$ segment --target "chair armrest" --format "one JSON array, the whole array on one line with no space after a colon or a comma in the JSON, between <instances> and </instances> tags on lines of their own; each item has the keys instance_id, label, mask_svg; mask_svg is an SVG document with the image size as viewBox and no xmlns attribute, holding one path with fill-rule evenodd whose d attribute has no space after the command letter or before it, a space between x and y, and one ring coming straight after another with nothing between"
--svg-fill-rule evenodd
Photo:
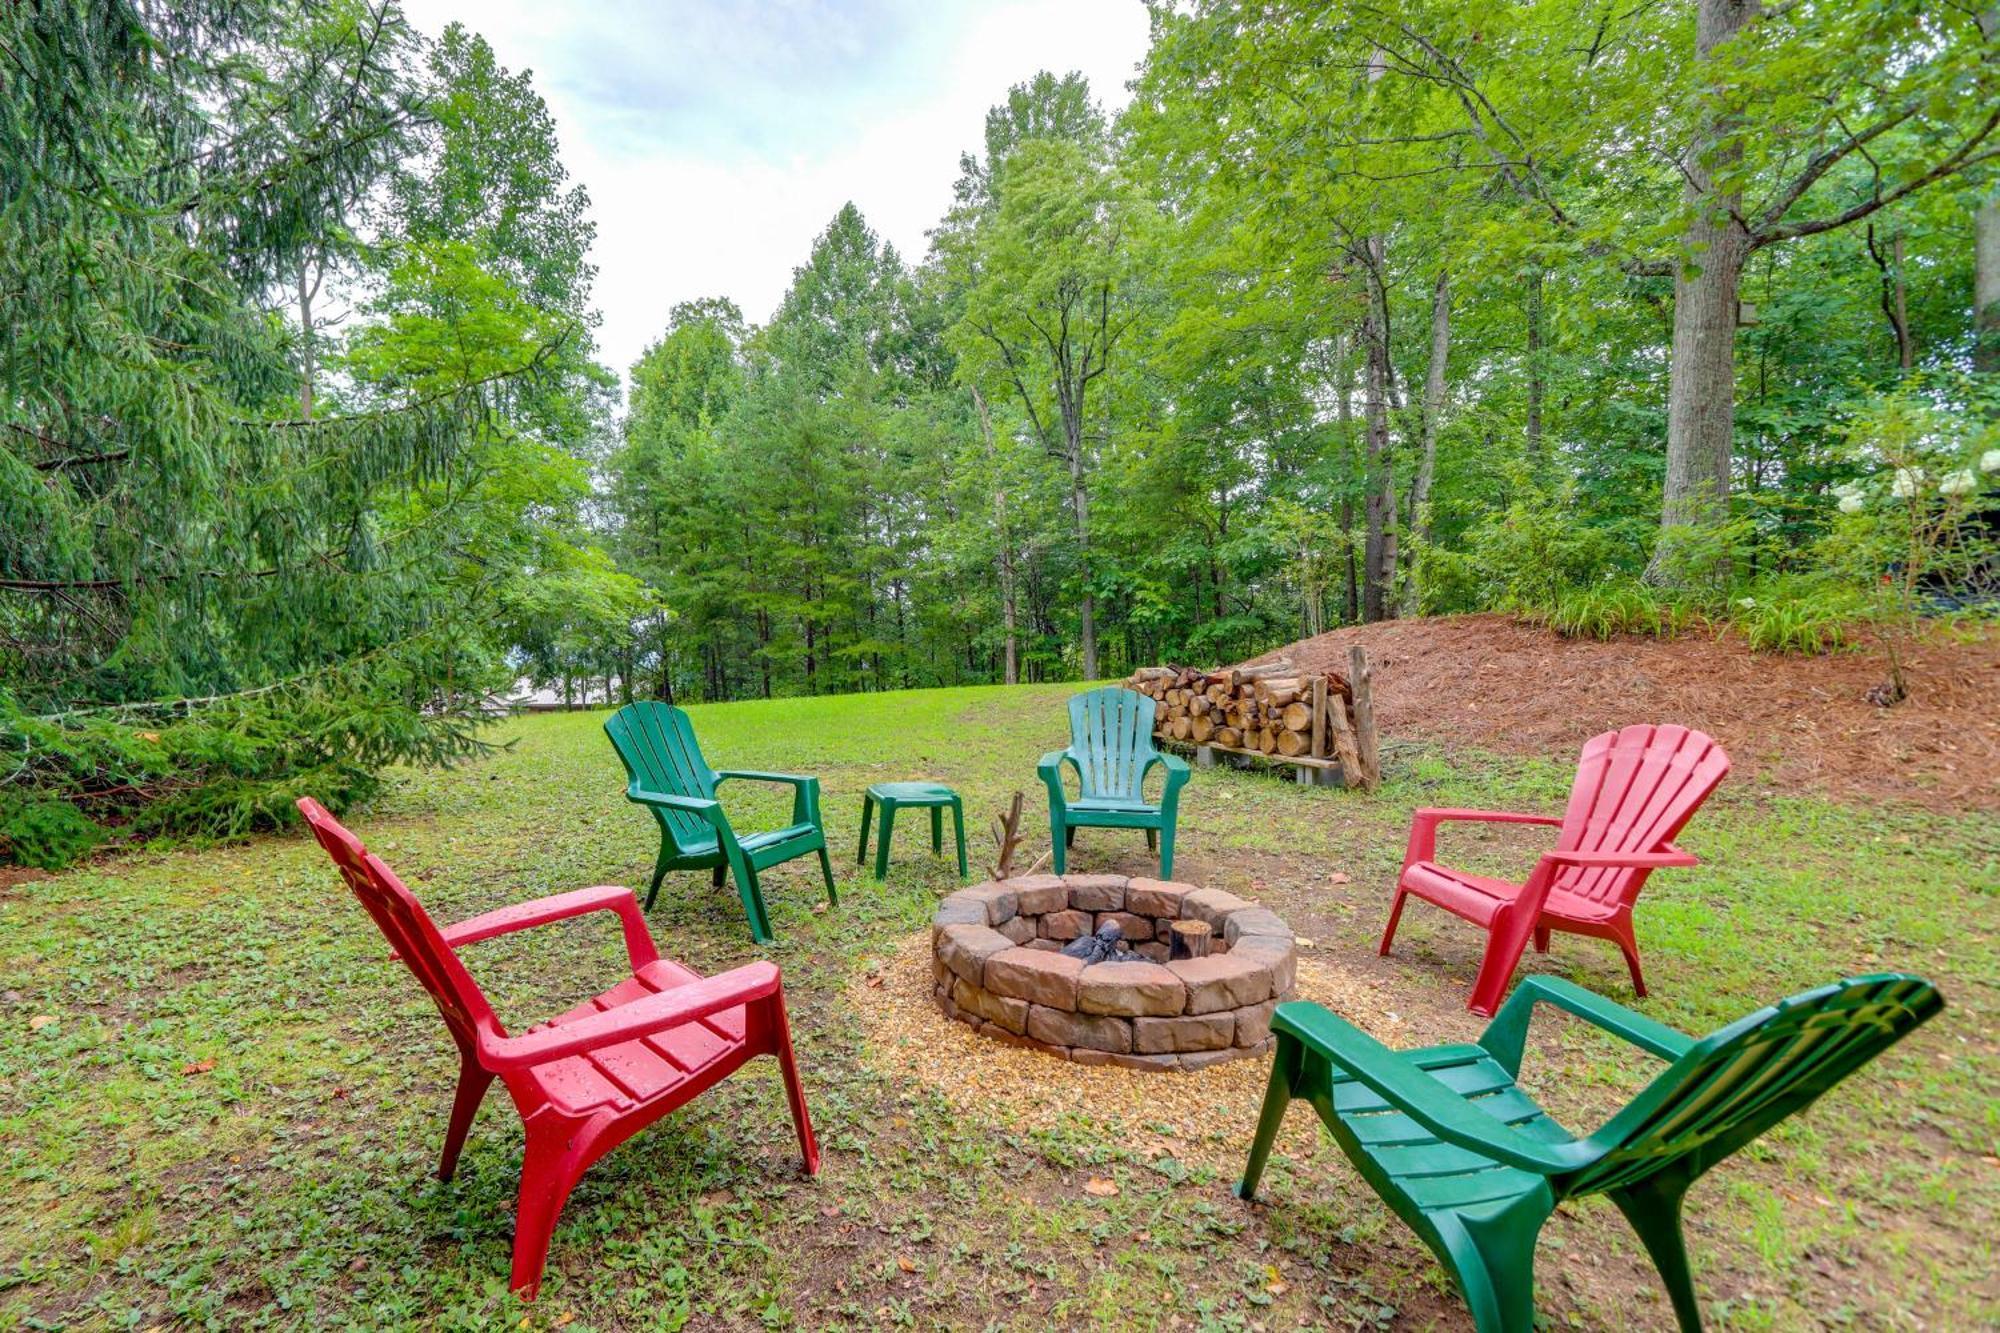
<instances>
[{"instance_id":1,"label":"chair armrest","mask_svg":"<svg viewBox=\"0 0 2000 1333\"><path fill-rule=\"evenodd\" d=\"M1413 820L1433 823L1444 822L1469 822L1522 823L1560 826L1564 820L1560 817L1517 812L1490 811L1458 808L1421 808L1413 812Z\"/></svg>"},{"instance_id":2,"label":"chair armrest","mask_svg":"<svg viewBox=\"0 0 2000 1333\"><path fill-rule=\"evenodd\" d=\"M719 802L705 798L688 797L652 792L633 786L628 788L627 799L632 802L660 808L673 809L704 816L719 808Z\"/></svg>"},{"instance_id":3,"label":"chair armrest","mask_svg":"<svg viewBox=\"0 0 2000 1333\"><path fill-rule=\"evenodd\" d=\"M1179 790L1189 779L1191 771L1186 761L1180 756L1164 752L1155 752L1142 768L1141 773L1142 784L1146 773L1157 764L1165 769L1165 779L1161 802L1162 810L1169 813L1176 811Z\"/></svg>"},{"instance_id":4,"label":"chair armrest","mask_svg":"<svg viewBox=\"0 0 2000 1333\"><path fill-rule=\"evenodd\" d=\"M1562 1144L1531 1138L1472 1104L1400 1055L1332 1012L1311 1002L1290 1002L1277 1007L1272 1028L1292 1036L1447 1143L1516 1168L1542 1175L1558 1174L1586 1165L1600 1153L1580 1143Z\"/></svg>"},{"instance_id":5,"label":"chair armrest","mask_svg":"<svg viewBox=\"0 0 2000 1333\"><path fill-rule=\"evenodd\" d=\"M1068 749L1045 753L1037 763L1037 771L1048 789L1052 805L1059 810L1066 809L1067 799L1062 784L1061 765L1066 762L1077 767L1077 762Z\"/></svg>"},{"instance_id":6,"label":"chair armrest","mask_svg":"<svg viewBox=\"0 0 2000 1333\"><path fill-rule=\"evenodd\" d=\"M1533 824L1560 827L1562 818L1524 813L1452 808L1421 808L1413 812L1411 829L1404 862L1404 870L1418 862L1434 860L1436 855L1436 835L1438 824L1445 822L1476 822Z\"/></svg>"},{"instance_id":7,"label":"chair armrest","mask_svg":"<svg viewBox=\"0 0 2000 1333\"><path fill-rule=\"evenodd\" d=\"M540 1065L693 1022L721 1011L781 993L780 975L775 965L760 961L640 999L573 1022L512 1037L479 1036L481 1062L497 1072Z\"/></svg>"},{"instance_id":8,"label":"chair armrest","mask_svg":"<svg viewBox=\"0 0 2000 1333\"><path fill-rule=\"evenodd\" d=\"M735 779L792 785L795 789L792 823L820 823L819 806L820 785L818 777L752 770L717 770L714 775L717 785L731 779Z\"/></svg>"},{"instance_id":9,"label":"chair armrest","mask_svg":"<svg viewBox=\"0 0 2000 1333\"><path fill-rule=\"evenodd\" d=\"M731 779L737 779L796 785L809 784L816 785L818 781L816 777L755 770L717 770L714 774L717 783Z\"/></svg>"},{"instance_id":10,"label":"chair armrest","mask_svg":"<svg viewBox=\"0 0 2000 1333\"><path fill-rule=\"evenodd\" d=\"M1670 843L1665 851L1649 853L1619 852L1557 851L1544 853L1544 859L1582 867L1635 868L1687 867L1701 864L1697 857Z\"/></svg>"},{"instance_id":11,"label":"chair armrest","mask_svg":"<svg viewBox=\"0 0 2000 1333\"><path fill-rule=\"evenodd\" d=\"M1537 1002L1550 1003L1666 1061L1676 1060L1693 1045L1693 1039L1632 1009L1565 980L1541 975L1527 977L1518 985L1477 1041L1511 1074L1518 1075L1533 1009Z\"/></svg>"},{"instance_id":12,"label":"chair armrest","mask_svg":"<svg viewBox=\"0 0 2000 1333\"><path fill-rule=\"evenodd\" d=\"M600 911L613 911L620 917L627 954L634 970L658 960L659 956L632 890L621 886L601 885L536 899L491 911L443 928L440 932L446 944L456 949L494 937Z\"/></svg>"}]
</instances>

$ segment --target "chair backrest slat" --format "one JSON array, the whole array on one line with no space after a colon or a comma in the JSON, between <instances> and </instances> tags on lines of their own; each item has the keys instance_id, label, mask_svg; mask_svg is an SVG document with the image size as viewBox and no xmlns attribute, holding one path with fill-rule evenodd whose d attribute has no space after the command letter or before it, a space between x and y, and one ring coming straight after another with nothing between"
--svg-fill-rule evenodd
<instances>
[{"instance_id":1,"label":"chair backrest slat","mask_svg":"<svg viewBox=\"0 0 2000 1333\"><path fill-rule=\"evenodd\" d=\"M701 799L714 799L716 776L703 757L684 710L658 701L640 701L624 706L605 721L604 728L632 780L644 791ZM711 826L696 814L654 808L654 812L674 843L682 847L713 838Z\"/></svg>"},{"instance_id":2,"label":"chair backrest slat","mask_svg":"<svg viewBox=\"0 0 2000 1333\"><path fill-rule=\"evenodd\" d=\"M488 1000L441 935L419 900L380 858L368 852L360 841L316 801L303 797L297 804L323 849L328 853L342 877L399 957L435 1002L446 1023L463 1048L470 1049L476 1031L505 1035Z\"/></svg>"},{"instance_id":3,"label":"chair backrest slat","mask_svg":"<svg viewBox=\"0 0 2000 1333\"><path fill-rule=\"evenodd\" d=\"M1567 1193L1594 1193L1630 1185L1693 1156L1702 1170L1804 1107L1943 1009L1943 999L1929 982L1904 974L1882 974L1848 979L1793 996L1723 1028L1696 1043L1591 1138L1609 1147L1603 1158L1568 1181Z\"/></svg>"},{"instance_id":4,"label":"chair backrest slat","mask_svg":"<svg viewBox=\"0 0 2000 1333\"><path fill-rule=\"evenodd\" d=\"M1119 687L1105 687L1073 696L1069 701L1071 751L1077 760L1083 797L1137 799L1141 796L1144 770L1156 753L1152 738L1156 704L1150 697Z\"/></svg>"},{"instance_id":5,"label":"chair backrest slat","mask_svg":"<svg viewBox=\"0 0 2000 1333\"><path fill-rule=\"evenodd\" d=\"M1645 852L1659 851L1676 836L1729 770L1729 758L1710 737L1684 727L1635 725L1596 736L1584 747L1557 844L1558 850ZM1555 886L1606 905L1636 898L1646 872L1620 868L1572 867L1561 872Z\"/></svg>"}]
</instances>

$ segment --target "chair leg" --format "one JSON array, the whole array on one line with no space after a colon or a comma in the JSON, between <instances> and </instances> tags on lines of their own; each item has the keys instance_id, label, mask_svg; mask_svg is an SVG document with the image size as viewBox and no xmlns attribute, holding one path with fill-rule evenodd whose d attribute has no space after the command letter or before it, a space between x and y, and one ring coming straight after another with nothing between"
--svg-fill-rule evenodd
<instances>
[{"instance_id":1,"label":"chair leg","mask_svg":"<svg viewBox=\"0 0 2000 1333\"><path fill-rule=\"evenodd\" d=\"M1264 1101L1243 1176L1235 1192L1245 1200L1253 1199L1274 1142L1293 1094L1295 1081L1302 1066L1303 1048L1297 1039L1285 1033L1279 1033L1271 1072Z\"/></svg>"},{"instance_id":2,"label":"chair leg","mask_svg":"<svg viewBox=\"0 0 2000 1333\"><path fill-rule=\"evenodd\" d=\"M1618 937L1617 942L1624 956L1633 984L1636 998L1645 998L1648 993L1644 980L1636 944L1636 939L1628 923L1623 933Z\"/></svg>"},{"instance_id":3,"label":"chair leg","mask_svg":"<svg viewBox=\"0 0 2000 1333\"><path fill-rule=\"evenodd\" d=\"M958 864L958 872L961 882L968 877L968 872L962 804L958 798L953 798L951 808Z\"/></svg>"},{"instance_id":4,"label":"chair leg","mask_svg":"<svg viewBox=\"0 0 2000 1333\"><path fill-rule=\"evenodd\" d=\"M1470 1011L1491 1018L1497 1011L1532 932L1531 924L1515 922L1504 914L1490 926L1487 947L1468 1004Z\"/></svg>"},{"instance_id":5,"label":"chair leg","mask_svg":"<svg viewBox=\"0 0 2000 1333\"><path fill-rule=\"evenodd\" d=\"M1546 926L1538 924L1534 929L1533 938L1533 943L1535 951L1540 954L1547 954L1550 949L1552 931Z\"/></svg>"},{"instance_id":6,"label":"chair leg","mask_svg":"<svg viewBox=\"0 0 2000 1333\"><path fill-rule=\"evenodd\" d=\"M525 1301L535 1300L556 1221L581 1172L581 1154L570 1134L577 1128L572 1122L528 1133L517 1202L512 1269L510 1287Z\"/></svg>"},{"instance_id":7,"label":"chair leg","mask_svg":"<svg viewBox=\"0 0 2000 1333\"><path fill-rule=\"evenodd\" d=\"M1065 842L1066 847L1073 847L1074 840L1076 832L1076 826L1072 825L1066 825L1064 830Z\"/></svg>"},{"instance_id":8,"label":"chair leg","mask_svg":"<svg viewBox=\"0 0 2000 1333\"><path fill-rule=\"evenodd\" d=\"M440 1180L449 1181L455 1173L455 1168L472 1122L494 1075L482 1067L470 1055L462 1055L461 1072L442 1153L438 1176Z\"/></svg>"},{"instance_id":9,"label":"chair leg","mask_svg":"<svg viewBox=\"0 0 2000 1333\"><path fill-rule=\"evenodd\" d=\"M1669 1294L1682 1333L1701 1333L1699 1305L1686 1252L1682 1220L1682 1205L1689 1180L1655 1177L1636 1187L1614 1192L1610 1195L1639 1236L1654 1263Z\"/></svg>"},{"instance_id":10,"label":"chair leg","mask_svg":"<svg viewBox=\"0 0 2000 1333\"><path fill-rule=\"evenodd\" d=\"M1060 876L1066 872L1066 859L1069 842L1067 828L1060 815L1051 810L1052 872Z\"/></svg>"},{"instance_id":11,"label":"chair leg","mask_svg":"<svg viewBox=\"0 0 2000 1333\"><path fill-rule=\"evenodd\" d=\"M1161 827L1159 841L1159 875L1162 880L1172 880L1176 830L1174 823L1168 822Z\"/></svg>"},{"instance_id":12,"label":"chair leg","mask_svg":"<svg viewBox=\"0 0 2000 1333\"><path fill-rule=\"evenodd\" d=\"M939 806L931 806L930 811L931 840L934 855L942 854L942 826L943 808Z\"/></svg>"},{"instance_id":13,"label":"chair leg","mask_svg":"<svg viewBox=\"0 0 2000 1333\"><path fill-rule=\"evenodd\" d=\"M663 843L650 884L644 907L649 912L653 907L664 876L667 870L668 849Z\"/></svg>"},{"instance_id":14,"label":"chair leg","mask_svg":"<svg viewBox=\"0 0 2000 1333\"><path fill-rule=\"evenodd\" d=\"M1148 852L1157 854L1157 839L1158 831L1151 828L1144 830Z\"/></svg>"},{"instance_id":15,"label":"chair leg","mask_svg":"<svg viewBox=\"0 0 2000 1333\"><path fill-rule=\"evenodd\" d=\"M830 906L838 907L838 899L827 850L822 846L817 851Z\"/></svg>"},{"instance_id":16,"label":"chair leg","mask_svg":"<svg viewBox=\"0 0 2000 1333\"><path fill-rule=\"evenodd\" d=\"M728 869L726 862L712 868L711 878L712 888L718 890L722 889L726 884Z\"/></svg>"},{"instance_id":17,"label":"chair leg","mask_svg":"<svg viewBox=\"0 0 2000 1333\"><path fill-rule=\"evenodd\" d=\"M892 832L896 807L893 802L885 801L881 803L881 817L876 849L875 878L878 882L886 880L892 837Z\"/></svg>"},{"instance_id":18,"label":"chair leg","mask_svg":"<svg viewBox=\"0 0 2000 1333\"><path fill-rule=\"evenodd\" d=\"M1460 1214L1436 1218L1440 1240L1479 1333L1532 1333L1535 1327L1533 1261L1538 1235L1553 1207L1545 1196L1528 1195L1508 1205L1499 1214L1475 1218Z\"/></svg>"},{"instance_id":19,"label":"chair leg","mask_svg":"<svg viewBox=\"0 0 2000 1333\"><path fill-rule=\"evenodd\" d=\"M774 940L757 873L738 847L733 845L726 846L725 851L731 871L736 881L740 900L743 906L754 941L759 944L770 944Z\"/></svg>"},{"instance_id":20,"label":"chair leg","mask_svg":"<svg viewBox=\"0 0 2000 1333\"><path fill-rule=\"evenodd\" d=\"M782 995L775 995L763 1002L770 1006L768 1021L775 1045L774 1053L780 1065L789 1105L800 1147L804 1169L808 1175L817 1175L820 1164L819 1153L800 1079Z\"/></svg>"},{"instance_id":21,"label":"chair leg","mask_svg":"<svg viewBox=\"0 0 2000 1333\"><path fill-rule=\"evenodd\" d=\"M872 795L864 794L862 816L856 862L857 866L865 864L870 828L872 820L874 802Z\"/></svg>"},{"instance_id":22,"label":"chair leg","mask_svg":"<svg viewBox=\"0 0 2000 1333\"><path fill-rule=\"evenodd\" d=\"M1378 948L1379 955L1387 956L1390 952L1407 896L1407 891L1399 887L1396 891L1393 899L1391 912Z\"/></svg>"}]
</instances>

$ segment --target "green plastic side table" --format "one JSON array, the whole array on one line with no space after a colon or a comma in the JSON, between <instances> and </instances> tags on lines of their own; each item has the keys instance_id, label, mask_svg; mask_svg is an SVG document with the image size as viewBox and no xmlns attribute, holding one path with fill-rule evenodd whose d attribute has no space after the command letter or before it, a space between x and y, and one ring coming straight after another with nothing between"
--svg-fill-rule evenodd
<instances>
[{"instance_id":1,"label":"green plastic side table","mask_svg":"<svg viewBox=\"0 0 2000 1333\"><path fill-rule=\"evenodd\" d=\"M895 812L900 808L930 808L932 851L942 853L942 819L944 808L948 806L952 815L957 852L958 870L961 881L968 875L961 799L950 787L933 782L893 782L870 785L864 796L857 864L865 863L873 811L880 806L881 816L874 875L878 881L886 878Z\"/></svg>"}]
</instances>

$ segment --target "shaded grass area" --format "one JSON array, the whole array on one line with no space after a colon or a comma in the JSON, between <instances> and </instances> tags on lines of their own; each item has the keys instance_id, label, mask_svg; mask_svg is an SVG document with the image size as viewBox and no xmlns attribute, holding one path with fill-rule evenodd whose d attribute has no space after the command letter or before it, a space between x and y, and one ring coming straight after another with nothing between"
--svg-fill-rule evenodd
<instances>
[{"instance_id":1,"label":"shaded grass area","mask_svg":"<svg viewBox=\"0 0 2000 1333\"><path fill-rule=\"evenodd\" d=\"M762 1062L616 1152L586 1176L559 1225L541 1301L524 1309L505 1292L520 1130L496 1088L451 1185L432 1176L456 1067L438 1017L304 835L114 860L0 893L0 1327L254 1326L1166 1328L1469 1327L1437 1268L1329 1146L1276 1160L1259 1206L1231 1198L1232 1172L1079 1117L1052 1131L968 1116L872 1065L855 986L954 884L920 820L905 821L885 887L852 867L861 790L872 781L933 776L960 788L980 861L985 818L1021 787L1045 844L1033 760L1063 742L1062 687L1018 687L720 705L691 710L711 763L821 774L843 906L827 912L810 858L765 875L810 1098L828 1160L820 1179L801 1179L775 1069ZM1654 877L1639 911L1653 1017L1703 1031L1770 999L1844 973L1902 967L1936 979L1953 1007L1915 1039L1698 1185L1688 1207L1705 1309L1719 1327L1974 1327L2000 1319L1993 1236L2000 1214L1999 831L1993 818L1852 807L1724 788L1682 839L1708 865ZM1462 1007L1482 942L1472 928L1413 903L1391 960L1373 957L1411 808L1426 803L1559 810L1570 764L1392 744L1389 783L1374 796L1292 786L1261 774L1199 771L1183 797L1180 877L1266 899L1312 942L1312 953L1378 980L1383 1003L1434 1030L1477 1032ZM453 772L398 775L387 796L349 822L446 920L587 883L645 884L656 842L592 713L509 721L510 750ZM1663 1296L1615 1210L1589 1203L1555 1219L1538 1259L1543 1311L1585 1328L1671 1327ZM623 966L614 928L592 918L476 946L469 957L505 1020L522 1027L605 986ZM1650 1065L1582 1027L1538 1028L1529 1084L1579 1132L1642 1085ZM709 972L755 958L734 893L674 875L650 919L665 951ZM1527 964L1629 999L1615 949L1559 936L1554 954ZM1532 833L1451 829L1443 852L1471 866L1518 873L1533 861ZM1146 871L1140 835L1084 830L1072 868ZM783 823L787 792L731 784L731 819L740 830Z\"/></svg>"}]
</instances>

